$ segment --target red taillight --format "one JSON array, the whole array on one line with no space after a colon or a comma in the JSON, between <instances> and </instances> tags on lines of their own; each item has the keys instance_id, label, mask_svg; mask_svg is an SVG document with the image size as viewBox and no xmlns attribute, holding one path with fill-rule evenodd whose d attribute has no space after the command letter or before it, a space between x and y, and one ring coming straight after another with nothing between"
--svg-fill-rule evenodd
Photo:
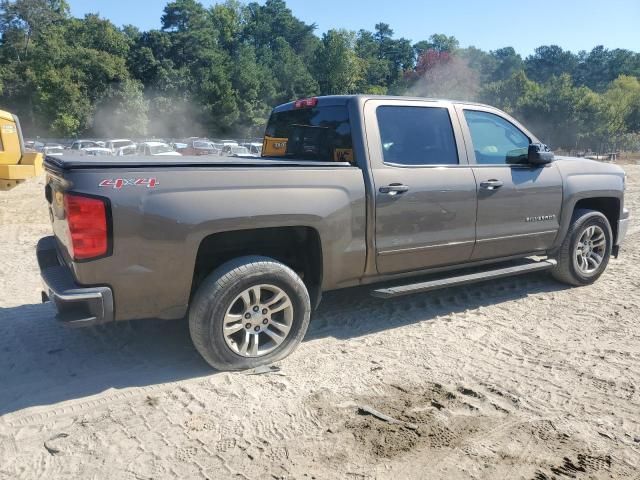
<instances>
[{"instance_id":1,"label":"red taillight","mask_svg":"<svg viewBox=\"0 0 640 480\"><path fill-rule=\"evenodd\" d=\"M103 200L72 194L64 194L64 204L71 242L71 255L76 260L83 260L106 255L108 251L108 231L106 206Z\"/></svg>"},{"instance_id":2,"label":"red taillight","mask_svg":"<svg viewBox=\"0 0 640 480\"><path fill-rule=\"evenodd\" d=\"M312 108L316 106L318 102L318 98L314 97L310 98L296 100L294 105L296 109L303 108Z\"/></svg>"}]
</instances>

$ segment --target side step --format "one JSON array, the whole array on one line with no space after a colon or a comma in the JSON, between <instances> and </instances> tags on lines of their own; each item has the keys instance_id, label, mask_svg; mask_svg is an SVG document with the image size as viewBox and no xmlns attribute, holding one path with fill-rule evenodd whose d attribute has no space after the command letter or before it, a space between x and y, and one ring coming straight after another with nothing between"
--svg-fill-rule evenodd
<instances>
[{"instance_id":1,"label":"side step","mask_svg":"<svg viewBox=\"0 0 640 480\"><path fill-rule=\"evenodd\" d=\"M545 259L547 260L534 261L519 265L483 271L455 276L450 276L417 283L384 288L377 289L371 291L371 295L375 297L384 299L425 292L450 287L457 286L490 280L522 274L547 270L556 266L557 262L553 259Z\"/></svg>"}]
</instances>

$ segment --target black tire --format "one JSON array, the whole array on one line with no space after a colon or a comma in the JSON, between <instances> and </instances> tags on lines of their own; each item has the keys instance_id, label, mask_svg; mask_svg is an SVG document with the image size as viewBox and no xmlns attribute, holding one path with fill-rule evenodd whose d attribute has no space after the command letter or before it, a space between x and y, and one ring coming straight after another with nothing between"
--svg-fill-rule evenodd
<instances>
[{"instance_id":1,"label":"black tire","mask_svg":"<svg viewBox=\"0 0 640 480\"><path fill-rule=\"evenodd\" d=\"M258 256L245 256L230 261L220 266L205 279L198 289L192 301L189 313L189 327L192 340L197 350L212 367L222 371L250 369L275 362L288 356L302 341L309 324L311 309L308 291L299 276L287 266L271 258ZM274 285L284 291L291 301L293 308L293 318L289 332L284 341L271 352L257 357L242 356L231 349L224 337L223 330L224 317L234 301L242 292L251 287L260 284Z\"/></svg>"},{"instance_id":2,"label":"black tire","mask_svg":"<svg viewBox=\"0 0 640 480\"><path fill-rule=\"evenodd\" d=\"M611 227L607 218L601 212L585 209L579 209L574 212L571 224L563 242L557 254L556 259L558 263L556 267L552 270L553 277L559 281L575 286L582 286L592 284L600 277L607 267L611 253L613 236ZM606 244L604 248L604 254L601 263L594 272L588 274L581 271L578 266L578 263L574 254L577 245L583 233L590 227L594 225L600 227L604 233Z\"/></svg>"}]
</instances>

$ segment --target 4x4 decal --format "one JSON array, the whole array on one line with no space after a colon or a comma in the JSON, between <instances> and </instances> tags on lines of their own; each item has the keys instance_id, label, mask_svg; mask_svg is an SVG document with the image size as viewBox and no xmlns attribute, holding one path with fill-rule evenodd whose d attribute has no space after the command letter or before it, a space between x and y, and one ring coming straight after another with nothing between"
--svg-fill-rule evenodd
<instances>
[{"instance_id":1,"label":"4x4 decal","mask_svg":"<svg viewBox=\"0 0 640 480\"><path fill-rule=\"evenodd\" d=\"M145 186L148 188L155 188L159 183L156 178L133 178L129 179L125 178L119 178L115 179L104 179L99 183L99 187L110 187L116 189L120 189L126 186Z\"/></svg>"}]
</instances>

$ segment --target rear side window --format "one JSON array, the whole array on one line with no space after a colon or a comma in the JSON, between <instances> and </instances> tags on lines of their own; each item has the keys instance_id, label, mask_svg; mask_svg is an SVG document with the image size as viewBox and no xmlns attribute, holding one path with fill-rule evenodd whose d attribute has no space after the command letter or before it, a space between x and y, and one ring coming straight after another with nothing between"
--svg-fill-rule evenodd
<instances>
[{"instance_id":1,"label":"rear side window","mask_svg":"<svg viewBox=\"0 0 640 480\"><path fill-rule=\"evenodd\" d=\"M349 115L346 105L322 106L310 108L302 108L272 113L266 129L262 152L262 157L271 157L305 159L314 161L333 162L354 162L353 148Z\"/></svg>"},{"instance_id":2,"label":"rear side window","mask_svg":"<svg viewBox=\"0 0 640 480\"><path fill-rule=\"evenodd\" d=\"M514 125L497 115L487 112L468 110L463 110L471 136L477 164L517 164L527 160L530 139Z\"/></svg>"},{"instance_id":3,"label":"rear side window","mask_svg":"<svg viewBox=\"0 0 640 480\"><path fill-rule=\"evenodd\" d=\"M410 166L431 165L450 165L459 163L457 149L448 109L439 107L387 106L380 106L376 111L385 163Z\"/></svg>"}]
</instances>

